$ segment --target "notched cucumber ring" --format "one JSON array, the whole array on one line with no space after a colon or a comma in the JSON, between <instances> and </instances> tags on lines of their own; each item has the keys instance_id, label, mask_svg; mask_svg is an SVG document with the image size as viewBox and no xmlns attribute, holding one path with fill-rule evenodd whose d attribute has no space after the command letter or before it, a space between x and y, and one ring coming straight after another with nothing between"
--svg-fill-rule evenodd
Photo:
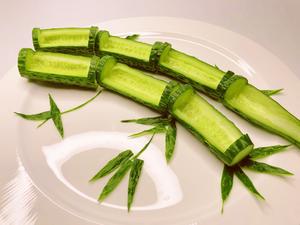
<instances>
[{"instance_id":1,"label":"notched cucumber ring","mask_svg":"<svg viewBox=\"0 0 300 225\"><path fill-rule=\"evenodd\" d=\"M154 66L155 67L155 71L157 71L159 70L158 65L159 60L165 56L170 49L171 48L171 44L166 42L160 42L158 41L154 43L151 50L150 59L150 64Z\"/></svg>"},{"instance_id":2,"label":"notched cucumber ring","mask_svg":"<svg viewBox=\"0 0 300 225\"><path fill-rule=\"evenodd\" d=\"M164 113L168 113L168 109L169 99L171 93L174 89L180 85L178 82L171 80L173 81L168 82L168 83L165 89L164 90L160 100L159 105L160 111Z\"/></svg>"},{"instance_id":3,"label":"notched cucumber ring","mask_svg":"<svg viewBox=\"0 0 300 225\"><path fill-rule=\"evenodd\" d=\"M242 136L231 145L224 153L227 158L228 161L225 163L230 166L233 165L234 165L241 161L246 156L251 152L254 146L248 135L249 134L245 134Z\"/></svg>"}]
</instances>

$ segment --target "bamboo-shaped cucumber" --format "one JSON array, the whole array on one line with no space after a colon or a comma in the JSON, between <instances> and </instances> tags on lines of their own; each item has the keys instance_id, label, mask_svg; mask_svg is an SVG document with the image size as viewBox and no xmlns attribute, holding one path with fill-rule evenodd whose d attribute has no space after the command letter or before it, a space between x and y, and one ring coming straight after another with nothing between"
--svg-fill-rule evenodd
<instances>
[{"instance_id":1,"label":"bamboo-shaped cucumber","mask_svg":"<svg viewBox=\"0 0 300 225\"><path fill-rule=\"evenodd\" d=\"M283 137L300 148L300 120L290 113L278 103L270 97L266 95L249 83L246 78L235 75L231 71L225 72L216 67L184 53L172 48L170 44L158 42L152 45L136 41L110 35L107 31L100 31L97 35L95 43L95 51L98 56L111 55L115 57L121 62L142 69L150 71L155 71L163 73L191 85L196 89L223 103L228 108L245 118L249 121L271 132ZM47 43L59 48L55 42ZM61 35L65 35L62 31Z\"/></svg>"},{"instance_id":2,"label":"bamboo-shaped cucumber","mask_svg":"<svg viewBox=\"0 0 300 225\"><path fill-rule=\"evenodd\" d=\"M18 68L21 75L30 79L44 81L48 81L63 84L80 86L90 88L97 88L98 85L96 81L96 72L97 66L99 62L99 58L95 56L89 57L68 55L60 53L42 52L36 52L28 48L24 48L20 50L18 58Z\"/></svg>"},{"instance_id":3,"label":"bamboo-shaped cucumber","mask_svg":"<svg viewBox=\"0 0 300 225\"><path fill-rule=\"evenodd\" d=\"M248 155L253 148L253 144L247 135L242 133L236 126L204 99L196 93L190 85L183 85L173 81L168 83L148 75L139 70L130 67L122 63L118 63L114 57L110 56L105 56L100 60L94 59L98 62L96 66L96 79L101 86L109 90L117 92L122 95L132 99L162 113L168 113L174 116L180 123L200 140L205 143L216 156L228 165L234 165ZM31 70L29 75L37 79L45 80L45 76L50 78L54 74L56 78L54 82L60 82L68 84L67 79L66 72L79 70L78 65L85 65L87 69L92 65L86 65L87 57L77 56L58 53L44 53L31 51L22 49L21 53L26 51L34 56L28 57L23 57L23 53L19 55L19 61L29 68L34 67L38 64L56 66L45 66L42 73ZM75 60L77 64L72 64L68 63L71 60ZM64 70L57 72L57 68L64 68ZM88 61L91 63L94 56ZM51 78L46 81L53 81Z\"/></svg>"},{"instance_id":4,"label":"bamboo-shaped cucumber","mask_svg":"<svg viewBox=\"0 0 300 225\"><path fill-rule=\"evenodd\" d=\"M93 27L88 28L58 28L46 29L34 28L32 31L32 37L33 43L35 50L40 50L54 52L66 52L74 54L83 55L89 55L94 54L95 43L96 37L98 31L98 27Z\"/></svg>"}]
</instances>

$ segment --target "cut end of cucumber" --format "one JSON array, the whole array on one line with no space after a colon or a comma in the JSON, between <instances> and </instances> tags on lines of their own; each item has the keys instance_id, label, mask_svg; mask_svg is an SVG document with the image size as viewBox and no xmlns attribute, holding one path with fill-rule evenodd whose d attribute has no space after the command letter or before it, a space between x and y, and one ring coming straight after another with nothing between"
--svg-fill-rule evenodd
<instances>
[{"instance_id":1,"label":"cut end of cucumber","mask_svg":"<svg viewBox=\"0 0 300 225\"><path fill-rule=\"evenodd\" d=\"M236 164L246 157L253 149L254 146L252 142L247 134L246 134L242 136L237 140L224 152L225 156L227 156L228 160L229 161L225 162L227 165L232 166Z\"/></svg>"},{"instance_id":2,"label":"cut end of cucumber","mask_svg":"<svg viewBox=\"0 0 300 225\"><path fill-rule=\"evenodd\" d=\"M34 49L37 50L40 48L39 42L40 28L33 28L32 33L32 38Z\"/></svg>"},{"instance_id":3,"label":"cut end of cucumber","mask_svg":"<svg viewBox=\"0 0 300 225\"><path fill-rule=\"evenodd\" d=\"M172 113L174 109L179 108L188 103L190 101L188 100L193 94L194 96L195 92L192 86L185 84L187 85L181 85L175 86L169 96L168 109L170 113Z\"/></svg>"},{"instance_id":4,"label":"cut end of cucumber","mask_svg":"<svg viewBox=\"0 0 300 225\"><path fill-rule=\"evenodd\" d=\"M108 41L108 40L110 36L109 32L104 30L100 30L102 31L99 31L96 37L96 39L95 50L97 55L100 55L101 47L101 46L105 46Z\"/></svg>"},{"instance_id":5,"label":"cut end of cucumber","mask_svg":"<svg viewBox=\"0 0 300 225\"><path fill-rule=\"evenodd\" d=\"M231 163L229 164L230 166L234 165L238 163L248 155L249 155L249 154L253 149L253 145L250 145L248 146L237 154L233 159Z\"/></svg>"},{"instance_id":6,"label":"cut end of cucumber","mask_svg":"<svg viewBox=\"0 0 300 225\"><path fill-rule=\"evenodd\" d=\"M172 94L171 92L169 106L170 110L178 108L182 108L184 107L183 105L187 104L192 95L196 94L195 93L194 89L191 86L187 85L183 85L182 87L178 87L176 91L175 89Z\"/></svg>"},{"instance_id":7,"label":"cut end of cucumber","mask_svg":"<svg viewBox=\"0 0 300 225\"><path fill-rule=\"evenodd\" d=\"M105 56L101 58L99 62L98 71L96 78L99 84L103 84L102 81L105 77L112 69L116 64L117 62L115 58L111 56Z\"/></svg>"},{"instance_id":8,"label":"cut end of cucumber","mask_svg":"<svg viewBox=\"0 0 300 225\"><path fill-rule=\"evenodd\" d=\"M228 100L235 97L239 95L239 94L248 83L248 80L245 78L241 76L236 76L236 75L231 77L223 84L224 86L224 91L225 89L224 95L224 99Z\"/></svg>"},{"instance_id":9,"label":"cut end of cucumber","mask_svg":"<svg viewBox=\"0 0 300 225\"><path fill-rule=\"evenodd\" d=\"M32 49L28 48L23 48L19 51L18 58L18 69L21 76L25 76L26 74L26 68L25 63L26 65L26 59L29 54L33 54L35 52Z\"/></svg>"}]
</instances>

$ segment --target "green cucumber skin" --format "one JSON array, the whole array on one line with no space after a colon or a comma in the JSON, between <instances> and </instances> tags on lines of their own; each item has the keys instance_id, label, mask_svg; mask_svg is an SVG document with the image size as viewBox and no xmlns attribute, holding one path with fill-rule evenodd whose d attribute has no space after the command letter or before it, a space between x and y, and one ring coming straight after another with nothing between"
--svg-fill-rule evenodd
<instances>
[{"instance_id":1,"label":"green cucumber skin","mask_svg":"<svg viewBox=\"0 0 300 225\"><path fill-rule=\"evenodd\" d=\"M298 141L283 133L278 131L279 130L275 130L271 127L266 124L252 118L248 115L242 112L235 108L227 102L226 103L226 99L225 98L222 102L224 106L233 111L239 115L243 118L255 125L264 129L266 129L265 130L278 135L284 138L299 148L300 148L300 141ZM299 119L298 119L290 113L276 101L269 97L267 97L278 104L278 107L280 107L288 113L294 118L298 120L300 124L300 122Z\"/></svg>"},{"instance_id":2,"label":"green cucumber skin","mask_svg":"<svg viewBox=\"0 0 300 225\"><path fill-rule=\"evenodd\" d=\"M92 58L88 74L88 78L72 76L67 76L48 73L44 73L38 72L27 71L25 67L26 58L28 51L34 51L31 49L27 49L25 48L20 50L18 58L18 67L20 75L29 79L52 82L60 84L72 85L82 87L88 88L95 89L99 86L96 82L96 75L99 62L100 59L98 57L94 56Z\"/></svg>"},{"instance_id":3,"label":"green cucumber skin","mask_svg":"<svg viewBox=\"0 0 300 225\"><path fill-rule=\"evenodd\" d=\"M218 101L221 101L224 97L224 93L225 95L226 91L231 84L237 79L241 76L235 76L233 72L232 71L228 71L224 76L217 87L217 90L215 92L216 96L215 96Z\"/></svg>"},{"instance_id":4,"label":"green cucumber skin","mask_svg":"<svg viewBox=\"0 0 300 225\"><path fill-rule=\"evenodd\" d=\"M170 44L166 42L162 42L156 41L152 46L151 52L150 55L150 62L154 68L153 72L159 72L159 61L161 56L166 49L171 47L171 44Z\"/></svg>"},{"instance_id":5,"label":"green cucumber skin","mask_svg":"<svg viewBox=\"0 0 300 225\"><path fill-rule=\"evenodd\" d=\"M229 158L232 163L232 161L234 158L240 151L242 148L242 150L249 146L249 145L252 146L252 150L254 146L251 140L248 135L249 134L244 134L237 140L226 150L224 154ZM232 164L233 163L229 164L232 165Z\"/></svg>"},{"instance_id":6,"label":"green cucumber skin","mask_svg":"<svg viewBox=\"0 0 300 225\"><path fill-rule=\"evenodd\" d=\"M167 114L168 112L170 99L169 101L170 94L173 93L171 92L180 86L181 85L177 82L172 80L173 81L168 82L168 83L162 94L159 104L159 106L162 112L164 112L164 114Z\"/></svg>"},{"instance_id":7,"label":"green cucumber skin","mask_svg":"<svg viewBox=\"0 0 300 225\"><path fill-rule=\"evenodd\" d=\"M40 28L34 28L32 31L32 39L35 51L39 51L54 52L62 53L66 53L75 55L90 56L95 55L95 46L96 36L98 32L98 27L92 26L90 29L88 46L81 46L83 47L77 46L62 46L44 47L40 47L39 42L39 32Z\"/></svg>"}]
</instances>

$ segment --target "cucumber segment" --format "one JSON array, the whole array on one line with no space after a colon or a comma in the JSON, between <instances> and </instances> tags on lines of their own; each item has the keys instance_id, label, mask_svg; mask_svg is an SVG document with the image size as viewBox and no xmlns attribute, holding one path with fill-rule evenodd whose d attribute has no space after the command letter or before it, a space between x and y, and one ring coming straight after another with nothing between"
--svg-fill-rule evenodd
<instances>
[{"instance_id":1,"label":"cucumber segment","mask_svg":"<svg viewBox=\"0 0 300 225\"><path fill-rule=\"evenodd\" d=\"M253 145L247 135L243 135L239 129L235 125L200 96L188 85L183 85L171 93L169 103L169 112L201 141L208 145L216 156L228 165L233 165L237 163L250 153L253 148Z\"/></svg>"},{"instance_id":2,"label":"cucumber segment","mask_svg":"<svg viewBox=\"0 0 300 225\"><path fill-rule=\"evenodd\" d=\"M286 110L278 103L268 96L264 94L259 90L250 84L246 84L241 87L237 85L230 86L225 94L224 99L224 103L227 107L231 109L255 124L259 125L267 130L277 134L285 138L296 145L296 146L300 147L300 120L291 114Z\"/></svg>"},{"instance_id":3,"label":"cucumber segment","mask_svg":"<svg viewBox=\"0 0 300 225\"><path fill-rule=\"evenodd\" d=\"M99 58L95 56L91 57L87 57L70 55L58 53L42 52L35 52L31 49L21 49L19 53L18 61L18 65L19 71L21 75L30 79L36 79L46 81L50 81L58 83L70 84L80 86L91 88L95 88L98 86L96 82L96 71L99 60Z\"/></svg>"},{"instance_id":4,"label":"cucumber segment","mask_svg":"<svg viewBox=\"0 0 300 225\"><path fill-rule=\"evenodd\" d=\"M226 73L196 58L170 48L165 50L161 57L159 61L159 71L176 78L186 83L190 83L198 89L208 94L212 93L214 94L220 82L225 74Z\"/></svg>"},{"instance_id":5,"label":"cucumber segment","mask_svg":"<svg viewBox=\"0 0 300 225\"><path fill-rule=\"evenodd\" d=\"M100 68L100 72L98 80L100 84L104 87L119 93L135 100L150 107L160 111L160 107L159 105L162 94L164 90L167 85L167 82L157 79L145 74L138 70L131 68L125 64L117 63L115 59L109 56L105 56L100 60L100 64L103 64L102 68Z\"/></svg>"},{"instance_id":6,"label":"cucumber segment","mask_svg":"<svg viewBox=\"0 0 300 225\"><path fill-rule=\"evenodd\" d=\"M32 35L33 43L35 50L55 52L68 53L80 55L94 55L94 50L96 35L98 31L98 27L91 27L89 28L58 28L46 29L34 28L32 31Z\"/></svg>"},{"instance_id":7,"label":"cucumber segment","mask_svg":"<svg viewBox=\"0 0 300 225\"><path fill-rule=\"evenodd\" d=\"M120 62L124 63L128 65L140 68L151 71L154 71L154 68L150 60L152 45L128 39L122 38L115 36L110 36L109 32L105 31L100 31L97 36L96 41L96 54L100 56L108 55L113 56Z\"/></svg>"},{"instance_id":8,"label":"cucumber segment","mask_svg":"<svg viewBox=\"0 0 300 225\"><path fill-rule=\"evenodd\" d=\"M182 120L187 121L197 131L202 134L206 140L214 146L220 151L224 153L229 147L233 143L243 135L238 128L230 121L212 106L205 100L201 97L195 93L193 89L189 89L178 98L177 99L172 107L171 111L174 115Z\"/></svg>"}]
</instances>

